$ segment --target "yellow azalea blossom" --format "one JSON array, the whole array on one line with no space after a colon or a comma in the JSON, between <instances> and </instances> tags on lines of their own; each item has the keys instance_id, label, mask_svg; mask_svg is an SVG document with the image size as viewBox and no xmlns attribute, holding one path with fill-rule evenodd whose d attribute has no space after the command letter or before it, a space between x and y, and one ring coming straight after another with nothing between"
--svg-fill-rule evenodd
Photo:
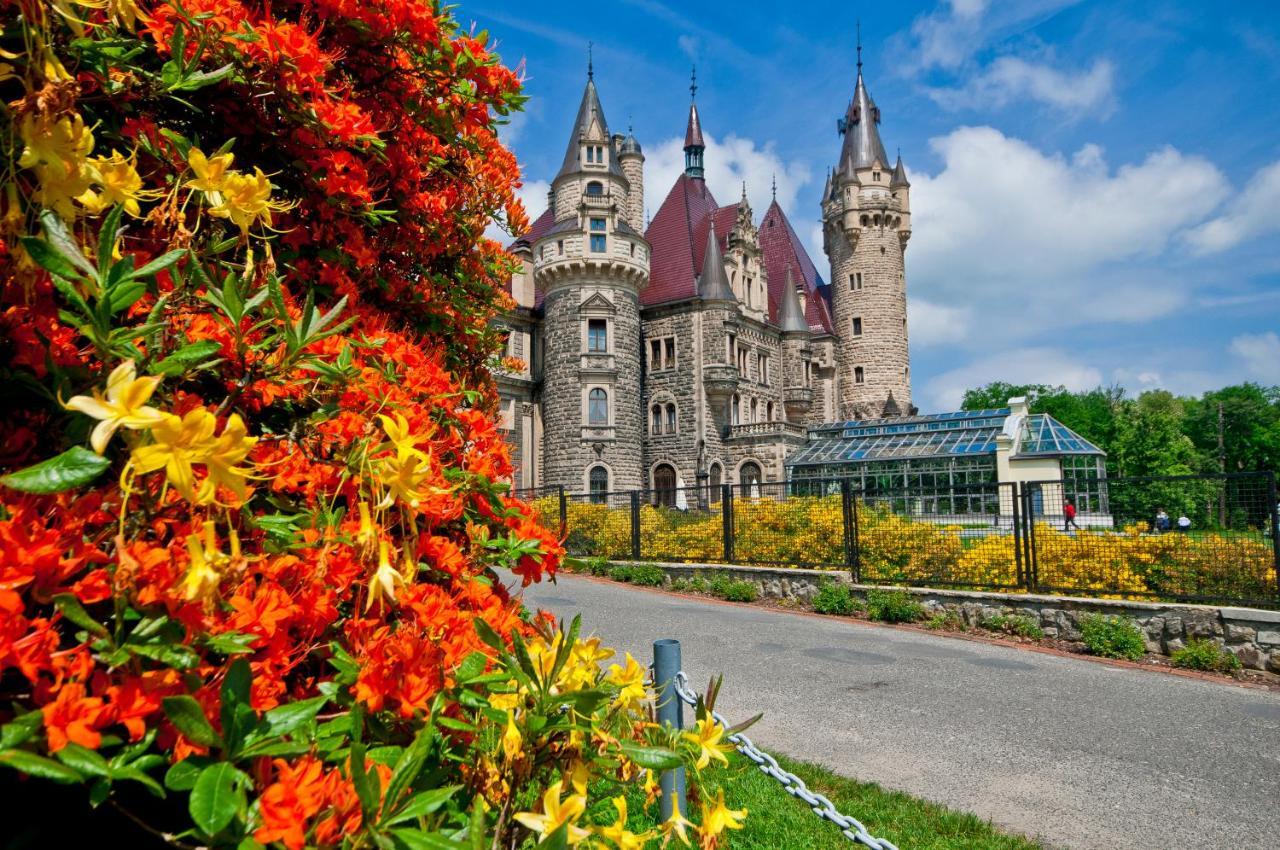
<instances>
[{"instance_id":1,"label":"yellow azalea blossom","mask_svg":"<svg viewBox=\"0 0 1280 850\"><path fill-rule=\"evenodd\" d=\"M127 158L115 150L110 157L100 157L89 160L89 171L95 184L99 186L99 191L88 190L76 199L92 214L98 214L116 204L122 205L125 211L136 218L140 215L139 201L154 199L159 193L143 189L143 182L134 165L136 154Z\"/></svg>"},{"instance_id":2,"label":"yellow azalea blossom","mask_svg":"<svg viewBox=\"0 0 1280 850\"><path fill-rule=\"evenodd\" d=\"M376 600L383 600L384 604L394 604L396 597L396 589L404 585L404 578L393 566L390 559L388 543L384 540L379 542L379 563L369 583L369 592L366 604L366 612L370 609Z\"/></svg>"},{"instance_id":3,"label":"yellow azalea blossom","mask_svg":"<svg viewBox=\"0 0 1280 850\"><path fill-rule=\"evenodd\" d=\"M681 814L677 805L672 810L670 817L659 825L659 830L663 837L662 842L663 848L669 843L673 836L678 837L683 844L690 845L688 833L688 827L697 827Z\"/></svg>"},{"instance_id":4,"label":"yellow azalea blossom","mask_svg":"<svg viewBox=\"0 0 1280 850\"><path fill-rule=\"evenodd\" d=\"M146 404L160 381L159 377L137 377L135 364L131 359L119 364L108 376L105 397L95 389L92 396L76 395L66 402L66 407L86 414L100 421L91 434L90 442L95 452L101 456L116 430L122 427L131 430L140 430L152 427L162 421L166 414Z\"/></svg>"},{"instance_id":5,"label":"yellow azalea blossom","mask_svg":"<svg viewBox=\"0 0 1280 850\"><path fill-rule=\"evenodd\" d=\"M711 850L718 845L718 836L726 829L741 829L748 813L747 809L739 810L731 810L726 807L724 799L724 789L718 790L713 806L708 807L705 798L701 804L702 816L699 831L703 850Z\"/></svg>"},{"instance_id":6,"label":"yellow azalea blossom","mask_svg":"<svg viewBox=\"0 0 1280 850\"><path fill-rule=\"evenodd\" d=\"M498 710L507 711L511 711L521 703L523 695L516 686L515 680L513 680L507 684L512 690L506 693L490 692L487 699L490 706Z\"/></svg>"},{"instance_id":7,"label":"yellow azalea blossom","mask_svg":"<svg viewBox=\"0 0 1280 850\"><path fill-rule=\"evenodd\" d=\"M542 813L521 812L514 815L515 820L537 834L540 840L544 839L562 826L566 826L567 843L571 845L579 843L590 835L588 831L576 825L576 820L585 812L586 802L585 796L573 793L561 801L562 781L558 780L547 788L542 798Z\"/></svg>"},{"instance_id":8,"label":"yellow azalea blossom","mask_svg":"<svg viewBox=\"0 0 1280 850\"><path fill-rule=\"evenodd\" d=\"M121 27L131 32L136 31L138 20L148 23L153 19L147 14L132 0L106 0L106 7L112 19Z\"/></svg>"},{"instance_id":9,"label":"yellow azalea blossom","mask_svg":"<svg viewBox=\"0 0 1280 850\"><path fill-rule=\"evenodd\" d=\"M213 436L216 425L215 416L205 408L195 408L181 418L168 414L150 429L154 443L133 449L131 463L137 472L143 474L164 468L168 482L186 499L193 503L200 503L201 498L195 487L194 465L205 461L214 444Z\"/></svg>"},{"instance_id":10,"label":"yellow azalea blossom","mask_svg":"<svg viewBox=\"0 0 1280 850\"><path fill-rule=\"evenodd\" d=\"M239 414L232 413L221 433L213 442L203 459L208 471L208 477L201 488L200 501L205 502L212 501L218 485L225 486L243 500L246 494L246 480L252 470L235 466L242 461L257 442L258 438L248 437L246 427Z\"/></svg>"},{"instance_id":11,"label":"yellow azalea blossom","mask_svg":"<svg viewBox=\"0 0 1280 850\"><path fill-rule=\"evenodd\" d=\"M356 535L356 544L361 553L372 554L375 550L379 537L377 529L371 517L370 507L367 502L361 501L358 505L358 511L360 519L359 528Z\"/></svg>"},{"instance_id":12,"label":"yellow azalea blossom","mask_svg":"<svg viewBox=\"0 0 1280 850\"><path fill-rule=\"evenodd\" d=\"M696 765L698 769L704 769L712 759L727 766L728 762L725 753L733 749L731 745L719 743L726 729L711 718L707 717L697 720L695 731L683 733L682 738L691 741L699 747L699 753Z\"/></svg>"},{"instance_id":13,"label":"yellow azalea blossom","mask_svg":"<svg viewBox=\"0 0 1280 850\"><path fill-rule=\"evenodd\" d=\"M514 712L508 712L506 725L501 740L501 746L504 757L508 762L515 760L522 750L523 738L514 721Z\"/></svg>"},{"instance_id":14,"label":"yellow azalea blossom","mask_svg":"<svg viewBox=\"0 0 1280 850\"><path fill-rule=\"evenodd\" d=\"M597 834L614 843L618 850L642 850L650 836L649 832L637 834L625 829L628 816L626 798L621 795L611 799L618 812L618 818L613 824L596 829Z\"/></svg>"},{"instance_id":15,"label":"yellow azalea blossom","mask_svg":"<svg viewBox=\"0 0 1280 850\"><path fill-rule=\"evenodd\" d=\"M186 186L204 192L209 202L216 205L222 202L221 193L234 155L228 152L209 158L198 148L192 148L188 155L188 163L196 175L196 179L187 182Z\"/></svg>"},{"instance_id":16,"label":"yellow azalea blossom","mask_svg":"<svg viewBox=\"0 0 1280 850\"><path fill-rule=\"evenodd\" d=\"M627 652L625 656L624 665L611 664L604 680L621 688L614 701L614 705L622 706L629 710L635 709L647 696L645 684L646 670Z\"/></svg>"},{"instance_id":17,"label":"yellow azalea blossom","mask_svg":"<svg viewBox=\"0 0 1280 850\"><path fill-rule=\"evenodd\" d=\"M660 783L657 781L655 772L651 769L645 769L643 772L642 790L644 791L646 799L645 803L646 807L657 800L661 792Z\"/></svg>"},{"instance_id":18,"label":"yellow azalea blossom","mask_svg":"<svg viewBox=\"0 0 1280 850\"><path fill-rule=\"evenodd\" d=\"M586 763L580 760L576 760L565 773L573 789L579 794L585 795L591 780L591 773Z\"/></svg>"},{"instance_id":19,"label":"yellow azalea blossom","mask_svg":"<svg viewBox=\"0 0 1280 850\"><path fill-rule=\"evenodd\" d=\"M567 691L581 690L592 687L596 684L600 673L599 662L610 658L615 654L613 650L602 646L599 638L594 637L576 641L567 661L559 676L557 684Z\"/></svg>"},{"instance_id":20,"label":"yellow azalea blossom","mask_svg":"<svg viewBox=\"0 0 1280 850\"><path fill-rule=\"evenodd\" d=\"M38 182L33 198L41 207L55 211L64 221L73 222L79 213L73 202L83 197L91 189L91 172L85 167L64 173L43 164L36 167L35 171Z\"/></svg>"},{"instance_id":21,"label":"yellow azalea blossom","mask_svg":"<svg viewBox=\"0 0 1280 850\"><path fill-rule=\"evenodd\" d=\"M227 174L219 191L220 200L208 210L212 216L230 219L245 234L260 220L269 227L272 223L272 213L290 209L290 204L271 200L272 184L260 168L255 167L253 176L233 171Z\"/></svg>"},{"instance_id":22,"label":"yellow azalea blossom","mask_svg":"<svg viewBox=\"0 0 1280 850\"><path fill-rule=\"evenodd\" d=\"M203 525L203 544L195 533L187 536L186 544L190 557L190 562L182 583L184 597L189 600L207 600L214 594L228 566L240 558L240 547L238 537L234 529L230 529L229 536L231 550L230 554L221 553L216 546L214 523L206 520Z\"/></svg>"},{"instance_id":23,"label":"yellow azalea blossom","mask_svg":"<svg viewBox=\"0 0 1280 850\"><path fill-rule=\"evenodd\" d=\"M428 435L422 434L413 434L405 417L397 412L394 417L379 413L379 417L389 441L376 450L394 448L398 459L403 460L414 455L426 461L428 455L416 448L416 444L426 439Z\"/></svg>"},{"instance_id":24,"label":"yellow azalea blossom","mask_svg":"<svg viewBox=\"0 0 1280 850\"><path fill-rule=\"evenodd\" d=\"M28 114L19 126L24 147L17 164L22 168L32 168L42 165L48 169L50 180L59 180L81 173L87 158L94 148L94 136L79 114L65 115L59 118L33 114Z\"/></svg>"},{"instance_id":25,"label":"yellow azalea blossom","mask_svg":"<svg viewBox=\"0 0 1280 850\"><path fill-rule=\"evenodd\" d=\"M379 481L386 489L386 494L382 501L374 507L380 510L391 506L398 501L405 507L416 508L420 502L434 492L439 492L437 488L423 488L423 485L431 475L429 463L419 456L411 456L403 459L393 456L389 456L375 460L375 473Z\"/></svg>"}]
</instances>

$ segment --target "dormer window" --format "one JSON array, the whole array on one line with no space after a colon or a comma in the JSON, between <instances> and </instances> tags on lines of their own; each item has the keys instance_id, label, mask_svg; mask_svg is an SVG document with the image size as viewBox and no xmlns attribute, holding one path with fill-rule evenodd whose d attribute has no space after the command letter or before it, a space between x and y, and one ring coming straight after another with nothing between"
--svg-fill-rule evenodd
<instances>
[{"instance_id":1,"label":"dormer window","mask_svg":"<svg viewBox=\"0 0 1280 850\"><path fill-rule=\"evenodd\" d=\"M602 183L595 181L587 182L586 189L586 194L590 196L602 196L604 193Z\"/></svg>"},{"instance_id":2,"label":"dormer window","mask_svg":"<svg viewBox=\"0 0 1280 850\"><path fill-rule=\"evenodd\" d=\"M880 182L880 172L874 170L872 177L873 182Z\"/></svg>"},{"instance_id":3,"label":"dormer window","mask_svg":"<svg viewBox=\"0 0 1280 850\"><path fill-rule=\"evenodd\" d=\"M587 163L603 164L605 162L604 157L604 151L602 146L596 145L586 145Z\"/></svg>"}]
</instances>

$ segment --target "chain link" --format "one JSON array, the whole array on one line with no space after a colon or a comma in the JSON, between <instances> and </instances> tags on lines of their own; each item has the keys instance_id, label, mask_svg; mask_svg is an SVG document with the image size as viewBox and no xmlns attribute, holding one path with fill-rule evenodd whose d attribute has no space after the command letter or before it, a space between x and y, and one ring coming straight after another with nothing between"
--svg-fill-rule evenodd
<instances>
[{"instance_id":1,"label":"chain link","mask_svg":"<svg viewBox=\"0 0 1280 850\"><path fill-rule=\"evenodd\" d=\"M817 816L835 824L846 838L855 843L860 843L874 850L899 850L896 846L887 840L871 835L862 823L855 818L840 813L829 799L822 794L811 791L803 780L781 767L775 758L768 753L756 747L748 737L740 732L728 736L727 740L734 745L739 752L759 767L762 772L778 781L789 794L803 801ZM676 673L671 687L683 703L696 707L698 697L690 688L686 674L681 671ZM727 729L729 724L718 712L712 711L712 718Z\"/></svg>"}]
</instances>

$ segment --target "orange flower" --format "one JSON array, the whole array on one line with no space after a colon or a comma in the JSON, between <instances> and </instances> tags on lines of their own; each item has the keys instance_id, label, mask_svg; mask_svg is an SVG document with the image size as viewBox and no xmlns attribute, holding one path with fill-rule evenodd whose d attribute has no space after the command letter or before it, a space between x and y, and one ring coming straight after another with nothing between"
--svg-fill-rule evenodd
<instances>
[{"instance_id":1,"label":"orange flower","mask_svg":"<svg viewBox=\"0 0 1280 850\"><path fill-rule=\"evenodd\" d=\"M54 752L60 750L70 742L95 750L101 743L100 729L104 715L103 700L96 697L87 697L85 688L81 683L72 682L63 685L59 690L56 699L43 708L44 722L49 751Z\"/></svg>"}]
</instances>

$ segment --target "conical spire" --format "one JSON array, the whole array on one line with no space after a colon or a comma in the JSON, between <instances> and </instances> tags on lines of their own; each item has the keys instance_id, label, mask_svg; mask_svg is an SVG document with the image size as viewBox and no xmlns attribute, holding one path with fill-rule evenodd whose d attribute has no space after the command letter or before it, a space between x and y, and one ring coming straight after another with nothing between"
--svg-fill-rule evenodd
<instances>
[{"instance_id":1,"label":"conical spire","mask_svg":"<svg viewBox=\"0 0 1280 850\"><path fill-rule=\"evenodd\" d=\"M604 146L610 146L610 135L607 123L593 78L593 68L589 67L588 78L557 178L582 171L581 153L584 139L591 134L593 126L598 128L598 132L593 136ZM610 172L621 176L621 171L614 156L606 155Z\"/></svg>"},{"instance_id":2,"label":"conical spire","mask_svg":"<svg viewBox=\"0 0 1280 850\"><path fill-rule=\"evenodd\" d=\"M702 178L704 174L703 161L705 146L702 133L700 118L696 103L696 68L694 68L691 77L691 99L686 130L684 146L686 165L685 172L691 177Z\"/></svg>"},{"instance_id":3,"label":"conical spire","mask_svg":"<svg viewBox=\"0 0 1280 850\"><path fill-rule=\"evenodd\" d=\"M891 188L905 187L909 187L910 184L907 178L904 165L899 151L896 163L890 184Z\"/></svg>"},{"instance_id":4,"label":"conical spire","mask_svg":"<svg viewBox=\"0 0 1280 850\"><path fill-rule=\"evenodd\" d=\"M778 322L781 329L784 333L791 332L808 332L809 328L800 299L798 290L794 284L791 266L788 265L779 313Z\"/></svg>"},{"instance_id":5,"label":"conical spire","mask_svg":"<svg viewBox=\"0 0 1280 850\"><path fill-rule=\"evenodd\" d=\"M877 126L880 120L880 112L869 94L863 78L861 58L861 48L859 43L859 57L855 91L844 118L837 122L838 131L845 137L837 170L851 176L856 169L869 167L877 160L887 167L888 159Z\"/></svg>"},{"instance_id":6,"label":"conical spire","mask_svg":"<svg viewBox=\"0 0 1280 850\"><path fill-rule=\"evenodd\" d=\"M708 230L708 239L704 254L704 261L702 271L698 279L697 288L699 297L705 300L737 301L725 271L723 257L719 247L713 218Z\"/></svg>"}]
</instances>

